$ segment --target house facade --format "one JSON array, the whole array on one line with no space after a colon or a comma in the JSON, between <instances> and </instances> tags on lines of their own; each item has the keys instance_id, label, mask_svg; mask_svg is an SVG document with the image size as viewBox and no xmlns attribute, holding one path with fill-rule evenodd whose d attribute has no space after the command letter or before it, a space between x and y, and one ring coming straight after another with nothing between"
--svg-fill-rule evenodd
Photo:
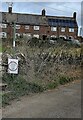
<instances>
[{"instance_id":1,"label":"house facade","mask_svg":"<svg viewBox=\"0 0 83 120\"><path fill-rule=\"evenodd\" d=\"M12 12L12 8L10 8L9 7L8 12L4 12L0 13L0 17L1 15L2 17L0 20L0 38L12 38L13 34L13 27L14 29L13 23L15 23L16 32L15 33L16 37L21 36L25 36L41 38L46 39L44 38L51 37L58 37L73 38L77 38L78 34L78 27L76 19L76 12L74 12L72 17L56 16L52 16L46 15L46 13L45 9L43 9L41 15L29 14L14 13Z\"/></svg>"}]
</instances>

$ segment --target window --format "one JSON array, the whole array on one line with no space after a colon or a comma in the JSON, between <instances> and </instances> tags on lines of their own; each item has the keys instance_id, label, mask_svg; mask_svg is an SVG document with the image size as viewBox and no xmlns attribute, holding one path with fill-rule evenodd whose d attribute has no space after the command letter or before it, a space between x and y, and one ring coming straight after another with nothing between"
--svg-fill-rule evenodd
<instances>
[{"instance_id":1,"label":"window","mask_svg":"<svg viewBox=\"0 0 83 120\"><path fill-rule=\"evenodd\" d=\"M34 26L34 30L39 30L39 26Z\"/></svg>"},{"instance_id":2,"label":"window","mask_svg":"<svg viewBox=\"0 0 83 120\"><path fill-rule=\"evenodd\" d=\"M65 32L65 28L61 28L61 32Z\"/></svg>"},{"instance_id":3,"label":"window","mask_svg":"<svg viewBox=\"0 0 83 120\"><path fill-rule=\"evenodd\" d=\"M20 34L19 33L15 33L15 38L19 38L20 36Z\"/></svg>"},{"instance_id":4,"label":"window","mask_svg":"<svg viewBox=\"0 0 83 120\"><path fill-rule=\"evenodd\" d=\"M29 25L27 25L26 24L25 29L29 29Z\"/></svg>"},{"instance_id":5,"label":"window","mask_svg":"<svg viewBox=\"0 0 83 120\"><path fill-rule=\"evenodd\" d=\"M5 32L0 32L0 38L7 38L7 33Z\"/></svg>"},{"instance_id":6,"label":"window","mask_svg":"<svg viewBox=\"0 0 83 120\"><path fill-rule=\"evenodd\" d=\"M7 24L0 24L0 28L7 28Z\"/></svg>"},{"instance_id":7,"label":"window","mask_svg":"<svg viewBox=\"0 0 83 120\"><path fill-rule=\"evenodd\" d=\"M30 37L31 37L31 33L23 33L23 36Z\"/></svg>"},{"instance_id":8,"label":"window","mask_svg":"<svg viewBox=\"0 0 83 120\"><path fill-rule=\"evenodd\" d=\"M20 29L20 25L16 25L16 29Z\"/></svg>"},{"instance_id":9,"label":"window","mask_svg":"<svg viewBox=\"0 0 83 120\"><path fill-rule=\"evenodd\" d=\"M74 28L69 28L69 32L74 32Z\"/></svg>"},{"instance_id":10,"label":"window","mask_svg":"<svg viewBox=\"0 0 83 120\"><path fill-rule=\"evenodd\" d=\"M73 36L69 36L69 39L74 39Z\"/></svg>"},{"instance_id":11,"label":"window","mask_svg":"<svg viewBox=\"0 0 83 120\"><path fill-rule=\"evenodd\" d=\"M67 36L63 35L58 36L63 39L66 39L66 37Z\"/></svg>"},{"instance_id":12,"label":"window","mask_svg":"<svg viewBox=\"0 0 83 120\"><path fill-rule=\"evenodd\" d=\"M57 27L51 27L51 31L56 31L57 29Z\"/></svg>"},{"instance_id":13,"label":"window","mask_svg":"<svg viewBox=\"0 0 83 120\"><path fill-rule=\"evenodd\" d=\"M39 38L39 35L38 34L34 34L33 37Z\"/></svg>"},{"instance_id":14,"label":"window","mask_svg":"<svg viewBox=\"0 0 83 120\"><path fill-rule=\"evenodd\" d=\"M54 35L51 35L51 39L53 37L54 38L58 37Z\"/></svg>"}]
</instances>

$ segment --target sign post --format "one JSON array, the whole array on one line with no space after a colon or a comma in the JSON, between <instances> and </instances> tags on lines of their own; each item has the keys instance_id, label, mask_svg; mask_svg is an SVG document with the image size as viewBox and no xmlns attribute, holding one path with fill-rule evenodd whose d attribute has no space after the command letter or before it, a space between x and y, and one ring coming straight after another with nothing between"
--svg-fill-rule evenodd
<instances>
[{"instance_id":1,"label":"sign post","mask_svg":"<svg viewBox=\"0 0 83 120\"><path fill-rule=\"evenodd\" d=\"M14 21L14 25L13 28L14 26L13 38L13 48L15 48L15 37L16 29L16 25Z\"/></svg>"}]
</instances>

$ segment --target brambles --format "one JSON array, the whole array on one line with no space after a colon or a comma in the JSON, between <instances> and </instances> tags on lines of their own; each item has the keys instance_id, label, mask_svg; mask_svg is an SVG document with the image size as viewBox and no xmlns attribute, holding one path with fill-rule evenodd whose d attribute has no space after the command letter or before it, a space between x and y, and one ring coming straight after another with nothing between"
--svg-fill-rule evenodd
<instances>
[{"instance_id":1,"label":"brambles","mask_svg":"<svg viewBox=\"0 0 83 120\"><path fill-rule=\"evenodd\" d=\"M6 101L5 100L9 99L9 100L20 97L20 96L29 94L30 93L35 93L42 92L47 89L53 89L55 88L59 85L63 85L76 79L80 79L80 75L81 73L80 68L81 70L81 64L80 64L82 59L81 52L81 48L77 48L73 46L69 45L66 44L66 42L62 43L63 42L58 42L54 45L48 45L49 43L45 41L41 40L39 40L35 38L35 41L33 38L32 41L25 39L21 41L21 45L20 43L16 48L16 52L15 54L17 58L18 56L19 62L19 74L17 75L13 75L5 74L4 72L3 78L3 82L5 82L8 84L8 88L11 92L11 93L8 98L8 96L4 96L3 99L4 97L4 104ZM12 49L5 52L7 53L12 56ZM6 58L4 59L7 60ZM4 56L6 57L6 55Z\"/></svg>"}]
</instances>

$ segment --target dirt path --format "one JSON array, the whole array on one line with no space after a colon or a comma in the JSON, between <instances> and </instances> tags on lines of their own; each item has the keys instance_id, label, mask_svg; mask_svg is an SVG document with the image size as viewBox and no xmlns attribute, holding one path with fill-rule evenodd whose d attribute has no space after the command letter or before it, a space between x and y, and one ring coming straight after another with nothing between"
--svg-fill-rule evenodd
<instances>
[{"instance_id":1,"label":"dirt path","mask_svg":"<svg viewBox=\"0 0 83 120\"><path fill-rule=\"evenodd\" d=\"M81 116L81 81L76 81L74 82L64 86L62 86L58 88L53 90L47 91L43 93L30 96L26 96L21 98L21 101L15 101L17 100L13 101L13 103L9 106L8 106L4 109L3 110L3 117L8 118L80 118Z\"/></svg>"}]
</instances>

